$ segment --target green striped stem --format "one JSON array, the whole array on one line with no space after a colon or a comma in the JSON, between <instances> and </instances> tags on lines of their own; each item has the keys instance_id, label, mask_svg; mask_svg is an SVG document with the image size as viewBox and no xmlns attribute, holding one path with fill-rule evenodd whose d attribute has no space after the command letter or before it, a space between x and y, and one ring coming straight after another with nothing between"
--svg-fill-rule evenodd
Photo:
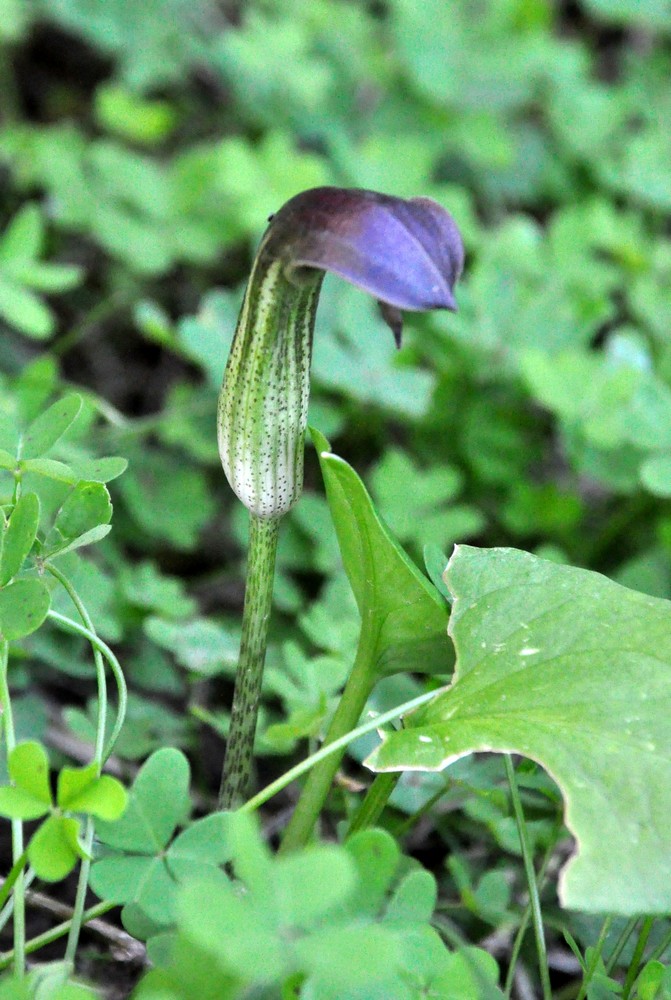
<instances>
[{"instance_id":1,"label":"green striped stem","mask_svg":"<svg viewBox=\"0 0 671 1000\"><path fill-rule=\"evenodd\" d=\"M250 278L225 372L218 408L218 444L224 470L235 493L251 512L262 518L278 517L287 512L300 496L303 477L303 454L309 395L309 379L314 322L323 273L313 269L289 270L282 259L269 255L265 241L261 246Z\"/></svg>"},{"instance_id":2,"label":"green striped stem","mask_svg":"<svg viewBox=\"0 0 671 1000\"><path fill-rule=\"evenodd\" d=\"M219 799L220 808L229 809L241 804L249 782L271 607L276 547L281 518L299 498L302 489L304 440L309 396L309 378L314 322L323 273L315 270L292 270L269 251L267 238L260 247L243 303L220 394L218 412L218 438L221 460L230 485L251 514L248 570L238 668Z\"/></svg>"}]
</instances>

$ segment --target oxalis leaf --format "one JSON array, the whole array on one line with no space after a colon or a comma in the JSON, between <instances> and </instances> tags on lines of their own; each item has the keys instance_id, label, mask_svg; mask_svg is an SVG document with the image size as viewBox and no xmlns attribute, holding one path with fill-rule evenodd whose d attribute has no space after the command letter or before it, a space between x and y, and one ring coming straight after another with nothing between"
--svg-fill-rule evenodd
<instances>
[{"instance_id":1,"label":"oxalis leaf","mask_svg":"<svg viewBox=\"0 0 671 1000\"><path fill-rule=\"evenodd\" d=\"M362 618L372 616L371 628L377 629L376 666L380 676L405 670L448 673L452 667L452 653L446 637L447 606L433 585L415 566L378 515L364 484L350 465L331 453L328 441L312 427L310 433L318 451L329 504L345 569Z\"/></svg>"},{"instance_id":2,"label":"oxalis leaf","mask_svg":"<svg viewBox=\"0 0 671 1000\"><path fill-rule=\"evenodd\" d=\"M67 431L78 415L82 404L81 397L73 392L59 400L38 416L30 425L22 438L21 458L30 459L39 457L46 453Z\"/></svg>"},{"instance_id":3,"label":"oxalis leaf","mask_svg":"<svg viewBox=\"0 0 671 1000\"><path fill-rule=\"evenodd\" d=\"M485 550L459 545L448 566L446 580L454 601L449 630L458 653L454 681L429 705L406 718L406 729L390 735L366 762L374 771L441 770L470 751L516 751L540 763L555 778L565 798L567 825L577 838L577 849L560 876L560 897L565 907L626 914L669 911L671 901L671 603L631 591L595 573L554 564L513 549Z\"/></svg>"},{"instance_id":4,"label":"oxalis leaf","mask_svg":"<svg viewBox=\"0 0 671 1000\"><path fill-rule=\"evenodd\" d=\"M0 590L0 636L9 641L22 638L37 630L45 619L50 607L50 594L45 584L40 579L20 579Z\"/></svg>"},{"instance_id":5,"label":"oxalis leaf","mask_svg":"<svg viewBox=\"0 0 671 1000\"><path fill-rule=\"evenodd\" d=\"M4 586L19 572L33 545L36 535L39 521L40 507L38 496L34 493L27 493L18 500L10 517L4 537L0 562L0 586Z\"/></svg>"}]
</instances>

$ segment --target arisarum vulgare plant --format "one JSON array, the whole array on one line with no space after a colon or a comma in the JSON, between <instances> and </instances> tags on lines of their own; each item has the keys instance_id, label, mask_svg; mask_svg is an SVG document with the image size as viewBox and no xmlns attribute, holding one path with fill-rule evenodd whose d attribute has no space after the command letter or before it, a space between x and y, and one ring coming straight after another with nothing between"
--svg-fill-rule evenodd
<instances>
[{"instance_id":1,"label":"arisarum vulgare plant","mask_svg":"<svg viewBox=\"0 0 671 1000\"><path fill-rule=\"evenodd\" d=\"M365 190L324 187L306 191L289 200L272 218L259 247L245 295L223 381L218 408L218 444L223 467L232 488L251 513L249 559L239 662L220 796L221 807L230 808L242 800L249 779L270 612L276 547L280 520L301 495L303 476L303 455L309 396L309 377L315 316L324 272L333 272L376 297L398 345L402 336L402 310L456 309L453 288L463 268L463 245L456 224L448 212L430 198L403 199Z\"/></svg>"}]
</instances>

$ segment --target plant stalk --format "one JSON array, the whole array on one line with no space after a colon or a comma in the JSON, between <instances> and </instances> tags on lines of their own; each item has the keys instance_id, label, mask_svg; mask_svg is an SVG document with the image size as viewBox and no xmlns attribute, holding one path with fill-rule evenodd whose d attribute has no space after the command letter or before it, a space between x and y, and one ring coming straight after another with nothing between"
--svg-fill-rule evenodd
<instances>
[{"instance_id":1,"label":"plant stalk","mask_svg":"<svg viewBox=\"0 0 671 1000\"><path fill-rule=\"evenodd\" d=\"M589 961L585 967L580 988L576 996L576 1000L585 1000L593 978L595 973L599 966L599 960L603 960L603 950L608 936L613 925L613 916L608 916L601 925L601 929L596 943L592 949ZM564 935L571 946L572 952L576 946L567 938L565 930Z\"/></svg>"},{"instance_id":2,"label":"plant stalk","mask_svg":"<svg viewBox=\"0 0 671 1000\"><path fill-rule=\"evenodd\" d=\"M504 756L505 767L510 789L512 803L519 835L525 871L527 879L532 921L535 935L541 981L544 1000L551 1000L552 994L549 972L538 885L533 863L533 856L527 832L525 819L511 755L507 753Z\"/></svg>"},{"instance_id":3,"label":"plant stalk","mask_svg":"<svg viewBox=\"0 0 671 1000\"><path fill-rule=\"evenodd\" d=\"M12 839L12 854L13 866L19 866L15 881L13 896L14 902L13 923L14 945L14 975L21 980L25 974L25 872L23 866L19 864L24 854L23 831L22 821L14 819L11 821ZM0 699L2 706L5 734L5 745L8 758L16 745L16 739L8 680L8 642L3 640L0 644Z\"/></svg>"},{"instance_id":4,"label":"plant stalk","mask_svg":"<svg viewBox=\"0 0 671 1000\"><path fill-rule=\"evenodd\" d=\"M94 819L90 815L86 820L83 841L85 855L81 860L72 920L66 947L65 960L74 968L75 959L80 936L91 865L90 859L93 845L94 829ZM99 648L92 646L97 684L97 717L94 756L98 775L102 773L108 698L104 661ZM59 582L67 592L85 627L95 634L93 623L85 605L71 582L61 571L48 562L45 567Z\"/></svg>"},{"instance_id":5,"label":"plant stalk","mask_svg":"<svg viewBox=\"0 0 671 1000\"><path fill-rule=\"evenodd\" d=\"M70 919L29 940L26 945L26 953L29 954L34 952L66 935L70 929L72 921ZM83 912L82 923L86 924L110 911L119 904L107 900L96 904ZM14 950L0 954L0 970L6 968L13 960L15 956Z\"/></svg>"},{"instance_id":6,"label":"plant stalk","mask_svg":"<svg viewBox=\"0 0 671 1000\"><path fill-rule=\"evenodd\" d=\"M19 875L23 872L27 863L27 850L24 850L21 856L14 862L10 871L2 883L0 890L0 909L4 907L7 901Z\"/></svg>"},{"instance_id":7,"label":"plant stalk","mask_svg":"<svg viewBox=\"0 0 671 1000\"><path fill-rule=\"evenodd\" d=\"M426 704L435 697L435 691L429 691L369 720L328 744L324 744L320 749L294 766L251 798L240 808L240 812L254 812L295 780L316 766L320 762L361 737L366 735L375 729L383 726Z\"/></svg>"},{"instance_id":8,"label":"plant stalk","mask_svg":"<svg viewBox=\"0 0 671 1000\"><path fill-rule=\"evenodd\" d=\"M372 616L363 619L356 659L324 741L324 747L354 729L357 724L375 683L373 658L377 643L377 632L372 626ZM341 751L328 757L313 768L300 795L297 805L287 827L279 849L279 853L286 853L304 846L310 837L345 752L344 746Z\"/></svg>"},{"instance_id":9,"label":"plant stalk","mask_svg":"<svg viewBox=\"0 0 671 1000\"><path fill-rule=\"evenodd\" d=\"M402 775L402 772L384 772L376 775L363 800L350 821L346 836L348 838L355 833L373 826L382 814L389 799Z\"/></svg>"},{"instance_id":10,"label":"plant stalk","mask_svg":"<svg viewBox=\"0 0 671 1000\"><path fill-rule=\"evenodd\" d=\"M127 707L128 694L124 674L117 658L112 651L94 632L70 618L53 610L49 610L47 617L70 631L87 639L95 649L99 649L106 660L114 677L117 686L118 704L116 719L102 756L103 763L108 759L112 752L124 723Z\"/></svg>"},{"instance_id":11,"label":"plant stalk","mask_svg":"<svg viewBox=\"0 0 671 1000\"><path fill-rule=\"evenodd\" d=\"M629 1000L634 985L643 963L643 958L648 939L654 925L655 920L655 916L648 916L643 921L634 950L631 962L626 975L622 993L622 1000Z\"/></svg>"},{"instance_id":12,"label":"plant stalk","mask_svg":"<svg viewBox=\"0 0 671 1000\"><path fill-rule=\"evenodd\" d=\"M268 630L271 611L276 551L281 517L264 518L250 513L250 529L248 570L243 613L241 643L235 685L231 719L219 796L219 809L234 809L243 801L250 779L254 743L266 650Z\"/></svg>"}]
</instances>

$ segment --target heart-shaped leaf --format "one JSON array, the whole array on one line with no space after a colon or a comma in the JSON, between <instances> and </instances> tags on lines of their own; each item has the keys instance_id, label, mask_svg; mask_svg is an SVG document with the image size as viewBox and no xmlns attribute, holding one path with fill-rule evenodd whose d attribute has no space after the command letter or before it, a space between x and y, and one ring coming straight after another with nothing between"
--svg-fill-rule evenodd
<instances>
[{"instance_id":1,"label":"heart-shaped leaf","mask_svg":"<svg viewBox=\"0 0 671 1000\"><path fill-rule=\"evenodd\" d=\"M42 824L33 836L28 846L28 858L38 877L48 881L58 881L65 877L86 854L79 840L80 829L78 820L57 815L51 815Z\"/></svg>"},{"instance_id":2,"label":"heart-shaped leaf","mask_svg":"<svg viewBox=\"0 0 671 1000\"><path fill-rule=\"evenodd\" d=\"M14 783L33 795L48 807L51 803L51 792L49 782L49 763L47 754L44 746L36 741L27 741L19 744L13 749L9 756L8 767L10 777Z\"/></svg>"},{"instance_id":3,"label":"heart-shaped leaf","mask_svg":"<svg viewBox=\"0 0 671 1000\"><path fill-rule=\"evenodd\" d=\"M101 898L125 905L122 915L124 925L145 936L171 924L175 919L177 896L182 882L190 876L207 874L212 884L225 879L221 867L231 856L226 834L228 814L215 813L191 824L169 843L177 825L188 816L190 805L188 793L189 771L187 759L179 751L167 748L154 753L141 770L131 790L126 814L116 824L98 823L96 829L105 845L113 849L95 863L91 875L91 887ZM147 921L155 928L149 931Z\"/></svg>"},{"instance_id":4,"label":"heart-shaped leaf","mask_svg":"<svg viewBox=\"0 0 671 1000\"><path fill-rule=\"evenodd\" d=\"M152 855L166 847L176 828L190 812L190 801L188 792L190 774L188 761L181 751L171 748L164 748L155 752L145 763L138 774L131 789L127 808L121 819L109 825L103 820L95 826L100 839L110 847L140 854Z\"/></svg>"},{"instance_id":5,"label":"heart-shaped leaf","mask_svg":"<svg viewBox=\"0 0 671 1000\"><path fill-rule=\"evenodd\" d=\"M59 774L57 790L57 803L63 810L90 814L107 821L113 821L119 818L126 807L127 795L123 785L116 779L108 775L97 776L97 764L93 763L83 768L72 768L64 767Z\"/></svg>"},{"instance_id":6,"label":"heart-shaped leaf","mask_svg":"<svg viewBox=\"0 0 671 1000\"><path fill-rule=\"evenodd\" d=\"M36 819L51 810L52 800L49 779L49 763L45 749L39 742L27 741L16 746L8 756L8 769L13 785L0 787L0 814L11 818L27 820Z\"/></svg>"},{"instance_id":7,"label":"heart-shaped leaf","mask_svg":"<svg viewBox=\"0 0 671 1000\"><path fill-rule=\"evenodd\" d=\"M458 653L455 680L435 700L406 719L406 729L390 735L366 762L375 770L440 770L469 752L487 750L518 752L540 763L558 783L566 801L566 822L578 841L578 850L561 874L560 895L565 906L590 911L629 913L668 911L671 906L671 831L667 822L671 807L671 603L629 590L598 574L545 561L516 550L459 547L451 559L445 578L455 599L449 628Z\"/></svg>"},{"instance_id":8,"label":"heart-shaped leaf","mask_svg":"<svg viewBox=\"0 0 671 1000\"><path fill-rule=\"evenodd\" d=\"M446 637L447 607L433 585L417 569L380 518L364 485L352 467L330 452L330 444L318 431L311 429L311 434L319 455L329 505L335 526L344 566L362 617L370 628L377 631L375 658L377 674L382 675L409 670L417 672L450 672L454 660Z\"/></svg>"}]
</instances>

